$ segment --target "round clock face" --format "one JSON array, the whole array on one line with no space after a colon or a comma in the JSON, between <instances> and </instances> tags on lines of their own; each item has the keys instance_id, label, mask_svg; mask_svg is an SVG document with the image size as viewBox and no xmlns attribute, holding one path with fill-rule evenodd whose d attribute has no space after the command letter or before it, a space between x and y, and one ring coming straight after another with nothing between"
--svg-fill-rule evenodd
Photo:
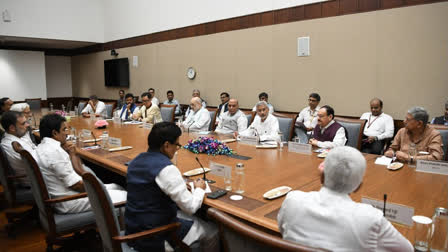
<instances>
[{"instance_id":1,"label":"round clock face","mask_svg":"<svg viewBox=\"0 0 448 252\"><path fill-rule=\"evenodd\" d=\"M193 67L189 67L187 70L187 77L190 79L194 79L196 75L196 72L194 68Z\"/></svg>"}]
</instances>

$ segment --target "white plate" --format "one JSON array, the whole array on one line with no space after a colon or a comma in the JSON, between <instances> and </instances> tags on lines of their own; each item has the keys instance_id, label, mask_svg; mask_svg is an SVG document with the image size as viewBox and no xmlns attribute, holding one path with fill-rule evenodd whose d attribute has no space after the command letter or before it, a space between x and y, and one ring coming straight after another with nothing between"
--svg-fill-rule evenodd
<instances>
[{"instance_id":1,"label":"white plate","mask_svg":"<svg viewBox=\"0 0 448 252\"><path fill-rule=\"evenodd\" d=\"M264 198L269 199L274 199L282 196L288 193L293 188L286 186L281 186L276 188L275 188L267 192L263 195Z\"/></svg>"},{"instance_id":2,"label":"white plate","mask_svg":"<svg viewBox=\"0 0 448 252\"><path fill-rule=\"evenodd\" d=\"M120 147L111 148L110 147L109 152L113 152L118 151L131 149L133 147L129 146L122 146Z\"/></svg>"},{"instance_id":3,"label":"white plate","mask_svg":"<svg viewBox=\"0 0 448 252\"><path fill-rule=\"evenodd\" d=\"M326 157L328 154L328 152L323 152L319 154L318 153L317 157L322 158L326 158Z\"/></svg>"},{"instance_id":4,"label":"white plate","mask_svg":"<svg viewBox=\"0 0 448 252\"><path fill-rule=\"evenodd\" d=\"M136 125L141 124L144 122L138 121L126 121L128 122L124 122L124 124L129 124Z\"/></svg>"},{"instance_id":5,"label":"white plate","mask_svg":"<svg viewBox=\"0 0 448 252\"><path fill-rule=\"evenodd\" d=\"M223 143L229 143L237 141L236 139L225 139L220 141Z\"/></svg>"},{"instance_id":6,"label":"white plate","mask_svg":"<svg viewBox=\"0 0 448 252\"><path fill-rule=\"evenodd\" d=\"M212 169L205 167L204 169L200 168L198 168L191 170L190 170L182 174L187 177L192 176L198 175L203 173L205 169L205 172L208 172Z\"/></svg>"},{"instance_id":7,"label":"white plate","mask_svg":"<svg viewBox=\"0 0 448 252\"><path fill-rule=\"evenodd\" d=\"M403 163L398 162L394 162L392 163L386 167L388 168L386 169L393 170L397 170L403 167Z\"/></svg>"},{"instance_id":8,"label":"white plate","mask_svg":"<svg viewBox=\"0 0 448 252\"><path fill-rule=\"evenodd\" d=\"M256 145L256 148L261 149L273 149L277 148L277 144L265 144L263 145Z\"/></svg>"}]
</instances>

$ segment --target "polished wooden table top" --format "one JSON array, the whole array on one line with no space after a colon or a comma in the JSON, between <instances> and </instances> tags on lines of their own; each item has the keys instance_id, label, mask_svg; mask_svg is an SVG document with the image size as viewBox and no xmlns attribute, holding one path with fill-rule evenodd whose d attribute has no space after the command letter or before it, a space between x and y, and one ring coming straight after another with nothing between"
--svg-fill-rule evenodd
<instances>
[{"instance_id":1,"label":"polished wooden table top","mask_svg":"<svg viewBox=\"0 0 448 252\"><path fill-rule=\"evenodd\" d=\"M244 195L245 199L241 201L231 201L224 197L217 200L205 199L204 204L221 210L271 230L278 232L276 215L285 197L269 200L264 199L262 195L269 190L281 186L290 186L293 190L316 191L321 187L319 174L317 167L323 160L316 157L316 153L307 155L288 152L287 147L281 149L256 149L255 147L234 142L227 145L241 155L253 158L249 160L241 160L226 156L208 156L204 154L196 155L182 148L178 153L177 165L182 173L189 170L200 167L194 159L197 155L204 166L208 167L210 160L233 167L232 177L235 177L234 168L237 163L243 163L245 167L245 175L246 183ZM365 155L367 162L367 168L362 187L357 192L350 195L353 200L359 202L363 196L379 200L383 200L383 195L387 193L389 202L401 204L415 208L415 215L422 215L432 217L435 207L447 207L448 199L448 181L446 176L417 172L412 168L405 165L402 169L395 171L388 170L383 166L374 164L377 155ZM111 121L107 121L111 124L104 130L94 129L94 121L90 119L72 118L69 124L78 130L85 129L92 130L97 137L104 131L108 131L110 136L121 138L123 146L130 145L133 149L116 152L110 152L103 150L88 151L79 150L80 157L112 171L125 176L127 169L124 163L134 158L140 153L147 150L147 138L149 130L135 125L115 124ZM403 235L412 240L412 231L411 227L393 224ZM207 177L216 181L215 187L224 188L223 178L208 173ZM186 144L188 140L198 137L198 135L184 133L180 139L180 144ZM222 139L229 137L216 135L215 138Z\"/></svg>"}]
</instances>

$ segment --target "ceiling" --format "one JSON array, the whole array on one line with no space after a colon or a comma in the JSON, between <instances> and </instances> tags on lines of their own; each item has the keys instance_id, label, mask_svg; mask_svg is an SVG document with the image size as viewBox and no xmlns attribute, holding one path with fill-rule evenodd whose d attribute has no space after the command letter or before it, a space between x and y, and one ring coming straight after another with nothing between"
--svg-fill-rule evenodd
<instances>
[{"instance_id":1,"label":"ceiling","mask_svg":"<svg viewBox=\"0 0 448 252\"><path fill-rule=\"evenodd\" d=\"M50 39L30 38L24 37L2 36L0 34L0 48L18 48L16 49L24 48L43 49L41 50L52 49L63 49L68 50L75 49L92 45L97 43L91 42L76 41L60 40Z\"/></svg>"}]
</instances>

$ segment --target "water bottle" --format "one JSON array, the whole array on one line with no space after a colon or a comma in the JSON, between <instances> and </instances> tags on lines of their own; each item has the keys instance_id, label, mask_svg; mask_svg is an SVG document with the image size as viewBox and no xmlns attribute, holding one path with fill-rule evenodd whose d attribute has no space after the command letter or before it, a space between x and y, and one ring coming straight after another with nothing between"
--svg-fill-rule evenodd
<instances>
[{"instance_id":1,"label":"water bottle","mask_svg":"<svg viewBox=\"0 0 448 252\"><path fill-rule=\"evenodd\" d=\"M77 143L76 130L74 127L71 127L71 131L72 143L75 144L75 147Z\"/></svg>"},{"instance_id":2,"label":"water bottle","mask_svg":"<svg viewBox=\"0 0 448 252\"><path fill-rule=\"evenodd\" d=\"M52 103L48 104L50 105L50 111L53 111L53 104Z\"/></svg>"},{"instance_id":3,"label":"water bottle","mask_svg":"<svg viewBox=\"0 0 448 252\"><path fill-rule=\"evenodd\" d=\"M245 181L244 163L238 163L235 170L236 176L235 180L236 188L235 193L242 194L244 193Z\"/></svg>"},{"instance_id":4,"label":"water bottle","mask_svg":"<svg viewBox=\"0 0 448 252\"><path fill-rule=\"evenodd\" d=\"M432 231L432 236L430 250L432 252L438 252L447 251L448 249L448 209L443 208L441 207L437 207L432 218L433 221L432 226L433 224Z\"/></svg>"},{"instance_id":5,"label":"water bottle","mask_svg":"<svg viewBox=\"0 0 448 252\"><path fill-rule=\"evenodd\" d=\"M77 106L74 106L75 116L78 116L78 111L79 113L78 108Z\"/></svg>"},{"instance_id":6,"label":"water bottle","mask_svg":"<svg viewBox=\"0 0 448 252\"><path fill-rule=\"evenodd\" d=\"M411 143L409 147L409 151L408 152L409 156L413 158L414 162L416 161L417 150L416 145L415 143ZM410 158L409 161L409 165L413 165L411 164L413 163Z\"/></svg>"},{"instance_id":7,"label":"water bottle","mask_svg":"<svg viewBox=\"0 0 448 252\"><path fill-rule=\"evenodd\" d=\"M65 106L66 105L62 104L62 111L65 112Z\"/></svg>"},{"instance_id":8,"label":"water bottle","mask_svg":"<svg viewBox=\"0 0 448 252\"><path fill-rule=\"evenodd\" d=\"M77 143L77 147L79 148L83 148L84 146L84 139L82 131L81 130L78 134Z\"/></svg>"}]
</instances>

